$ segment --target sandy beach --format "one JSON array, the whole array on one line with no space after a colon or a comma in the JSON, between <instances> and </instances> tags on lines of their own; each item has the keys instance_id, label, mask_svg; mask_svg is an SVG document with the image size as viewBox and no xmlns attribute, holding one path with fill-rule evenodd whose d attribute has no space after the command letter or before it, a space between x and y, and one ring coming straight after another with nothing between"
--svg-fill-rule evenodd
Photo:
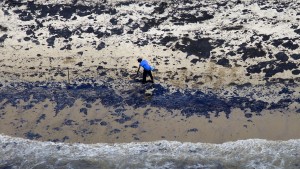
<instances>
[{"instance_id":1,"label":"sandy beach","mask_svg":"<svg viewBox=\"0 0 300 169\"><path fill-rule=\"evenodd\" d=\"M117 1L103 5L98 1L92 1L86 6L83 1L57 3L40 1L1 1L0 20L0 133L12 136L44 141L79 143L106 143L139 142L162 140L192 142L222 143L232 141L255 138L274 140L299 139L300 101L299 74L300 44L300 13L296 2L284 3L237 1L224 2L194 1L179 4L151 1L136 3ZM155 83L141 84L142 75L133 78L137 70L139 57L146 59L156 68L153 72Z\"/></svg>"}]
</instances>

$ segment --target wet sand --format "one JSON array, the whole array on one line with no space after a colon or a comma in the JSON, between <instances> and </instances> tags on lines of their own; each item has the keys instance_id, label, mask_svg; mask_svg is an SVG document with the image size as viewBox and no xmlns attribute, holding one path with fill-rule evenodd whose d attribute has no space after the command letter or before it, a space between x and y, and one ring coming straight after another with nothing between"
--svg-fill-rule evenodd
<instances>
[{"instance_id":1,"label":"wet sand","mask_svg":"<svg viewBox=\"0 0 300 169\"><path fill-rule=\"evenodd\" d=\"M8 106L1 110L2 115L0 121L0 127L3 134L19 137L44 141L64 142L97 143L102 142L107 143L130 142L144 142L160 140L173 140L185 142L197 142L220 143L237 140L258 138L272 140L284 140L300 138L299 127L300 114L290 111L262 111L260 116L255 115L250 118L245 117L244 112L239 109L232 110L228 118L222 111L218 117L213 116L209 117L195 115L187 118L181 115L180 110L169 111L165 109L152 107L148 106L144 108L123 107L122 115L116 115L116 109L103 106L100 101L88 105L89 108L84 108L88 104L78 99L72 107L67 107L55 115L54 104L47 100L43 102L35 105L30 110L24 110L23 106L28 104L22 101L16 107Z\"/></svg>"}]
</instances>

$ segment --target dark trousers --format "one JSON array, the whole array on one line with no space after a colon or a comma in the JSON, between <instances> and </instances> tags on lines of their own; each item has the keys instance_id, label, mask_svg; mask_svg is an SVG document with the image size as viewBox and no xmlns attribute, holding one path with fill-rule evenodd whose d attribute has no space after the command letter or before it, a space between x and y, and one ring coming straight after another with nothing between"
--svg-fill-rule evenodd
<instances>
[{"instance_id":1,"label":"dark trousers","mask_svg":"<svg viewBox=\"0 0 300 169\"><path fill-rule=\"evenodd\" d=\"M143 73L143 81L141 82L146 83L146 78L148 74L153 82L154 81L153 78L151 71L152 70L144 70Z\"/></svg>"}]
</instances>

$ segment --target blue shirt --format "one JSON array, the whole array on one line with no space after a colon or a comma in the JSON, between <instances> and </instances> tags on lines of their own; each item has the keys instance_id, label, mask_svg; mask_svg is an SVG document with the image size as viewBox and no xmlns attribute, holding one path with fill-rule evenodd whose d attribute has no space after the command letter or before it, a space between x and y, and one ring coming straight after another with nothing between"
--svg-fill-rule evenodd
<instances>
[{"instance_id":1,"label":"blue shirt","mask_svg":"<svg viewBox=\"0 0 300 169\"><path fill-rule=\"evenodd\" d=\"M140 62L140 66L144 68L145 70L150 71L152 69L150 65L149 65L147 60L144 59Z\"/></svg>"}]
</instances>

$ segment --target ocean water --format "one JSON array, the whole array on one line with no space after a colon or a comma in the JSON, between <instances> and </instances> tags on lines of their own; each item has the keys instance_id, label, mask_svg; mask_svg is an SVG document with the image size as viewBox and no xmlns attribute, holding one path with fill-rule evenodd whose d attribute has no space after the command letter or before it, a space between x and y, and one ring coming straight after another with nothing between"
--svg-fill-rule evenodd
<instances>
[{"instance_id":1,"label":"ocean water","mask_svg":"<svg viewBox=\"0 0 300 169\"><path fill-rule=\"evenodd\" d=\"M1 135L0 138L0 169L30 168L35 169L67 168L71 169L88 168L211 168L216 169L247 168L253 168L257 169L262 168L279 168L292 169L300 168L300 140L276 141L272 141L257 139L242 140L220 144L196 143L184 143L172 141L143 142L110 144L105 143L91 144L72 144L35 141Z\"/></svg>"}]
</instances>

